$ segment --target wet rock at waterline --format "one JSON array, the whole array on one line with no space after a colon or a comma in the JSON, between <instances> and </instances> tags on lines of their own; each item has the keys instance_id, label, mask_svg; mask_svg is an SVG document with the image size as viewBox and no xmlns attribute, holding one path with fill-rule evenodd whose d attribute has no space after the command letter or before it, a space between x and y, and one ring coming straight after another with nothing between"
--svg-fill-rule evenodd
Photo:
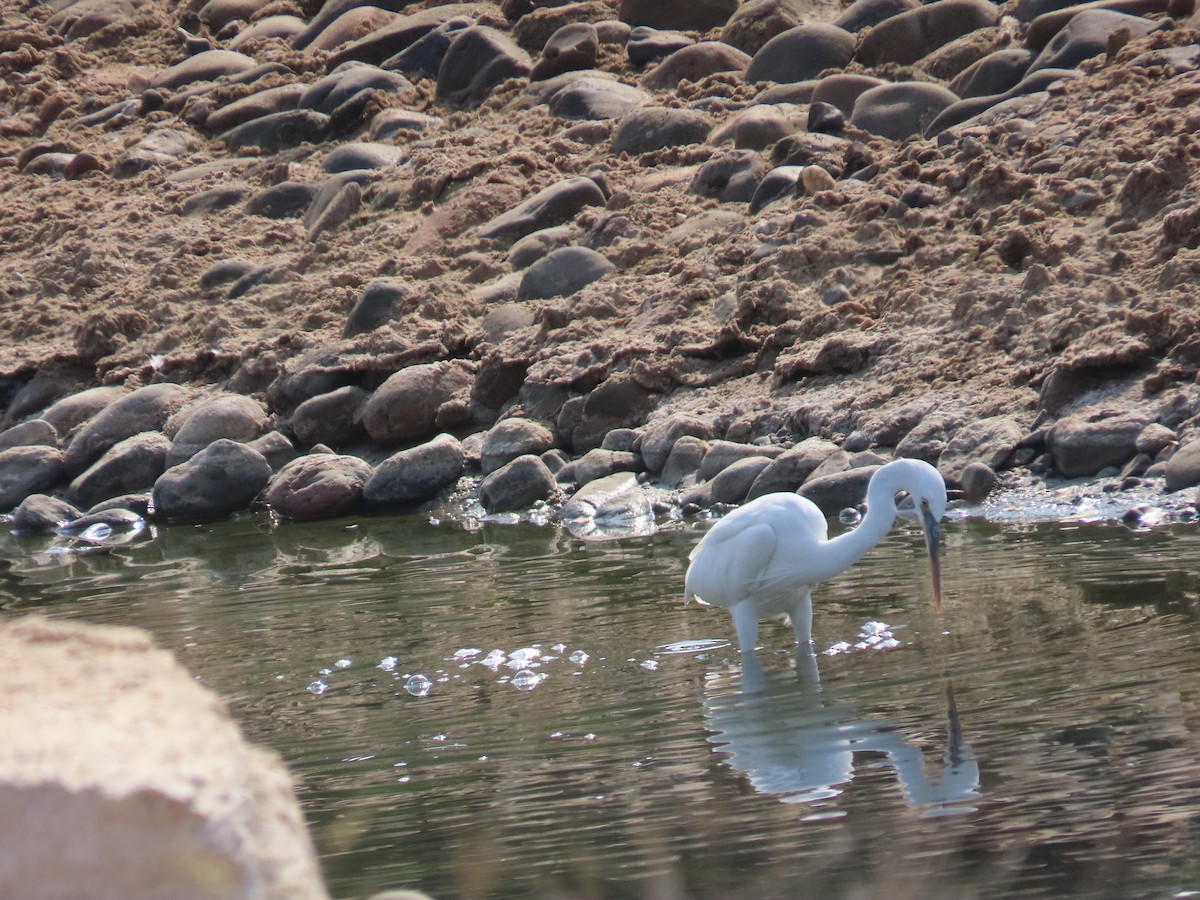
<instances>
[{"instance_id":1,"label":"wet rock at waterline","mask_svg":"<svg viewBox=\"0 0 1200 900\"><path fill-rule=\"evenodd\" d=\"M285 896L299 900L321 900L327 896L289 775L275 755L247 743L221 702L140 629L56 622L28 616L7 619L0 629L0 653L23 662L9 677L10 696L0 711L0 727L23 738L0 749L0 842L6 892L25 897L119 897L137 900L175 896ZM119 702L97 704L96 697L120 697ZM180 860L205 861L202 866L180 864Z\"/></svg>"},{"instance_id":2,"label":"wet rock at waterline","mask_svg":"<svg viewBox=\"0 0 1200 900\"><path fill-rule=\"evenodd\" d=\"M38 493L27 496L13 512L13 526L19 533L32 534L50 532L80 517L81 511L63 499Z\"/></svg>"},{"instance_id":3,"label":"wet rock at waterline","mask_svg":"<svg viewBox=\"0 0 1200 900\"><path fill-rule=\"evenodd\" d=\"M479 486L479 499L485 510L491 513L516 511L527 508L538 502L548 500L556 494L557 488L555 477L545 463L538 456L527 454L512 460L486 476Z\"/></svg>"},{"instance_id":4,"label":"wet rock at waterline","mask_svg":"<svg viewBox=\"0 0 1200 900\"><path fill-rule=\"evenodd\" d=\"M151 488L166 467L171 441L159 431L139 433L114 444L94 463L72 481L69 487L69 495L81 505L86 507L117 495Z\"/></svg>"},{"instance_id":5,"label":"wet rock at waterline","mask_svg":"<svg viewBox=\"0 0 1200 900\"><path fill-rule=\"evenodd\" d=\"M267 488L266 499L269 506L280 515L288 518L305 520L337 517L351 512L358 508L362 500L363 488L372 476L372 468L368 463L356 457L324 453L300 457L285 465L273 476Z\"/></svg>"},{"instance_id":6,"label":"wet rock at waterline","mask_svg":"<svg viewBox=\"0 0 1200 900\"><path fill-rule=\"evenodd\" d=\"M0 451L0 511L8 511L17 506L28 497L52 487L59 482L65 472L64 454L56 448L47 446L19 446Z\"/></svg>"},{"instance_id":7,"label":"wet rock at waterline","mask_svg":"<svg viewBox=\"0 0 1200 900\"><path fill-rule=\"evenodd\" d=\"M67 448L66 459L67 474L74 476L81 473L113 445L136 434L156 431L164 426L169 416L183 406L193 395L189 389L177 384L165 383L147 386L126 394L107 405L74 434Z\"/></svg>"},{"instance_id":8,"label":"wet rock at waterline","mask_svg":"<svg viewBox=\"0 0 1200 900\"><path fill-rule=\"evenodd\" d=\"M226 438L219 438L183 462L168 469L154 482L152 496L156 516L170 520L197 520L220 517L248 508L271 478L271 467L262 455L245 444Z\"/></svg>"},{"instance_id":9,"label":"wet rock at waterline","mask_svg":"<svg viewBox=\"0 0 1200 900\"><path fill-rule=\"evenodd\" d=\"M463 445L451 435L443 434L426 443L394 454L377 465L363 489L363 499L369 507L380 509L411 506L431 499L458 480L466 467Z\"/></svg>"},{"instance_id":10,"label":"wet rock at waterline","mask_svg":"<svg viewBox=\"0 0 1200 900\"><path fill-rule=\"evenodd\" d=\"M552 431L540 422L523 418L509 418L501 421L488 430L484 436L481 448L480 468L486 476L521 455L539 455L554 447L555 443Z\"/></svg>"}]
</instances>

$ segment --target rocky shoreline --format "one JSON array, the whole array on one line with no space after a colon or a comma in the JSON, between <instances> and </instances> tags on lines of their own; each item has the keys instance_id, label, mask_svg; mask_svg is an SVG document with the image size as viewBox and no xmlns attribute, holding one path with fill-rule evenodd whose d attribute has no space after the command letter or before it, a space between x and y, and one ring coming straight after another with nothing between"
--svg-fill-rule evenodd
<instances>
[{"instance_id":1,"label":"rocky shoreline","mask_svg":"<svg viewBox=\"0 0 1200 900\"><path fill-rule=\"evenodd\" d=\"M831 513L858 502L873 469L896 455L929 460L968 501L982 501L1001 475L1111 479L1117 489L1160 483L1170 493L1200 484L1195 294L1200 216L1193 98L1200 92L1200 36L1188 2L1012 0L858 1L843 9L795 0L675 2L476 3L53 0L5 8L0 19L0 183L12 206L0 232L0 507L21 531L220 518L261 504L293 520L420 508L464 483L488 514L554 505L584 490L576 509L627 508L629 484L657 484L685 511L739 503L770 490L803 490Z\"/></svg>"}]
</instances>

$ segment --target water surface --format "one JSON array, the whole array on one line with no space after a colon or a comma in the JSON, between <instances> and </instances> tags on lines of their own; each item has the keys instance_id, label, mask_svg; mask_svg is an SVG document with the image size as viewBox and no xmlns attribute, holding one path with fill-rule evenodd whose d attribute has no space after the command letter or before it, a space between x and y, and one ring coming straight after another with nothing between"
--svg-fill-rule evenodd
<instances>
[{"instance_id":1,"label":"water surface","mask_svg":"<svg viewBox=\"0 0 1200 900\"><path fill-rule=\"evenodd\" d=\"M0 534L0 602L6 612L146 626L199 677L227 700L250 738L278 750L292 769L333 893L344 898L407 885L440 897L562 897L1173 896L1200 889L1199 638L1196 626L1200 535L1190 523L1137 531L1117 525L951 519L943 528L945 609L933 615L920 533L901 527L850 573L823 585L815 597L816 668L795 665L787 626L763 625L757 669L743 670L726 612L681 603L685 559L701 527L690 524L620 541L584 541L553 525L431 525L426 515L278 525L256 515L216 524L154 528L144 540L98 554L60 553L45 540Z\"/></svg>"}]
</instances>

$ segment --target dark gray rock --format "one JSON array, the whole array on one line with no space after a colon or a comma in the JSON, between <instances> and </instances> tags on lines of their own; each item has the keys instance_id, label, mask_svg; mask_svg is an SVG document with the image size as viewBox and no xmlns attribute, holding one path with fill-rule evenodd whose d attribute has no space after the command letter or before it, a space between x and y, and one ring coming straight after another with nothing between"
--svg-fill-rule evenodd
<instances>
[{"instance_id":1,"label":"dark gray rock","mask_svg":"<svg viewBox=\"0 0 1200 900\"><path fill-rule=\"evenodd\" d=\"M632 26L647 26L657 29L676 29L686 31L704 31L724 25L738 8L738 0L621 0L618 19Z\"/></svg>"},{"instance_id":2,"label":"dark gray rock","mask_svg":"<svg viewBox=\"0 0 1200 900\"><path fill-rule=\"evenodd\" d=\"M243 443L221 437L184 462L168 469L153 483L152 498L156 516L170 520L199 520L225 516L249 507L271 478L271 466L261 454Z\"/></svg>"},{"instance_id":3,"label":"dark gray rock","mask_svg":"<svg viewBox=\"0 0 1200 900\"><path fill-rule=\"evenodd\" d=\"M633 452L600 448L590 450L577 460L568 463L556 472L556 477L559 482L565 484L575 484L580 487L618 472L640 472L644 470L644 464L639 454Z\"/></svg>"},{"instance_id":4,"label":"dark gray rock","mask_svg":"<svg viewBox=\"0 0 1200 900\"><path fill-rule=\"evenodd\" d=\"M667 57L678 50L694 44L695 40L689 36L677 32L665 31L645 26L639 26L632 29L626 44L626 53L631 64L640 67Z\"/></svg>"},{"instance_id":5,"label":"dark gray rock","mask_svg":"<svg viewBox=\"0 0 1200 900\"><path fill-rule=\"evenodd\" d=\"M363 496L366 503L373 508L383 508L415 505L431 499L444 489L456 483L465 469L465 455L463 445L451 435L441 434L430 441L410 449L398 452L379 464L364 487Z\"/></svg>"},{"instance_id":6,"label":"dark gray rock","mask_svg":"<svg viewBox=\"0 0 1200 900\"><path fill-rule=\"evenodd\" d=\"M410 76L435 80L442 61L450 45L458 33L474 24L472 19L461 17L445 21L413 42L407 47L383 61L380 68L398 71Z\"/></svg>"},{"instance_id":7,"label":"dark gray rock","mask_svg":"<svg viewBox=\"0 0 1200 900\"><path fill-rule=\"evenodd\" d=\"M481 237L497 239L511 242L539 230L564 223L574 218L580 210L587 206L603 206L606 201L603 193L594 180L581 176L576 176L556 183L544 189L509 211L493 219L480 228L478 233Z\"/></svg>"},{"instance_id":8,"label":"dark gray rock","mask_svg":"<svg viewBox=\"0 0 1200 900\"><path fill-rule=\"evenodd\" d=\"M301 444L309 446L321 443L335 448L353 443L366 437L366 431L362 421L365 408L371 394L358 386L348 385L306 400L297 407L292 417L292 429Z\"/></svg>"},{"instance_id":9,"label":"dark gray rock","mask_svg":"<svg viewBox=\"0 0 1200 900\"><path fill-rule=\"evenodd\" d=\"M1023 438L1025 431L1017 422L1006 416L997 416L979 420L963 426L957 430L938 459L937 467L950 487L958 486L968 465L979 461L993 470L1001 468Z\"/></svg>"},{"instance_id":10,"label":"dark gray rock","mask_svg":"<svg viewBox=\"0 0 1200 900\"><path fill-rule=\"evenodd\" d=\"M228 131L250 121L271 114L295 109L306 88L301 83L291 83L259 91L220 107L209 114L202 123L203 129L210 133L219 133Z\"/></svg>"},{"instance_id":11,"label":"dark gray rock","mask_svg":"<svg viewBox=\"0 0 1200 900\"><path fill-rule=\"evenodd\" d=\"M260 268L259 264L241 258L229 258L218 261L203 273L199 281L199 287L203 290L211 290L233 282Z\"/></svg>"},{"instance_id":12,"label":"dark gray rock","mask_svg":"<svg viewBox=\"0 0 1200 900\"><path fill-rule=\"evenodd\" d=\"M146 386L124 395L107 406L78 431L71 439L67 449L66 468L68 477L78 475L91 465L106 451L120 441L137 434L161 429L171 415L191 399L192 391L177 384L163 383Z\"/></svg>"},{"instance_id":13,"label":"dark gray rock","mask_svg":"<svg viewBox=\"0 0 1200 900\"><path fill-rule=\"evenodd\" d=\"M289 42L305 28L304 20L294 15L270 15L256 20L229 42L228 49L237 50L248 43L271 39L281 39ZM221 29L211 29L215 32Z\"/></svg>"},{"instance_id":14,"label":"dark gray rock","mask_svg":"<svg viewBox=\"0 0 1200 900\"><path fill-rule=\"evenodd\" d=\"M1183 444L1167 461L1164 473L1166 487L1167 491L1175 491L1200 484L1200 441L1193 440Z\"/></svg>"},{"instance_id":15,"label":"dark gray rock","mask_svg":"<svg viewBox=\"0 0 1200 900\"><path fill-rule=\"evenodd\" d=\"M710 489L713 500L720 503L737 504L744 501L756 480L772 461L765 457L747 457L733 462L721 470L711 481Z\"/></svg>"},{"instance_id":16,"label":"dark gray rock","mask_svg":"<svg viewBox=\"0 0 1200 900\"><path fill-rule=\"evenodd\" d=\"M401 305L408 295L408 290L402 282L393 279L381 278L369 283L349 315L342 336L348 338L372 331L389 321L395 312L401 309Z\"/></svg>"},{"instance_id":17,"label":"dark gray rock","mask_svg":"<svg viewBox=\"0 0 1200 900\"><path fill-rule=\"evenodd\" d=\"M59 445L58 431L48 422L43 419L33 419L13 426L0 433L0 451L16 447L43 446L58 449Z\"/></svg>"},{"instance_id":18,"label":"dark gray rock","mask_svg":"<svg viewBox=\"0 0 1200 900\"><path fill-rule=\"evenodd\" d=\"M983 462L975 461L964 467L960 476L960 480L965 499L969 502L977 504L982 502L991 492L997 481L997 475L993 468Z\"/></svg>"},{"instance_id":19,"label":"dark gray rock","mask_svg":"<svg viewBox=\"0 0 1200 900\"><path fill-rule=\"evenodd\" d=\"M560 118L593 121L619 118L648 102L651 96L635 86L623 84L611 77L598 73L585 72L581 73L568 73L544 84L554 84L554 89L543 95L551 113Z\"/></svg>"},{"instance_id":20,"label":"dark gray rock","mask_svg":"<svg viewBox=\"0 0 1200 900\"><path fill-rule=\"evenodd\" d=\"M807 0L749 0L743 2L727 22L721 33L721 41L751 55L757 52L768 40L781 33L805 23L813 15L813 5Z\"/></svg>"},{"instance_id":21,"label":"dark gray rock","mask_svg":"<svg viewBox=\"0 0 1200 900\"><path fill-rule=\"evenodd\" d=\"M485 510L490 513L513 511L527 508L538 502L551 499L557 492L557 485L553 474L542 459L534 455L525 455L516 458L485 477L479 487L479 499Z\"/></svg>"},{"instance_id":22,"label":"dark gray rock","mask_svg":"<svg viewBox=\"0 0 1200 900\"><path fill-rule=\"evenodd\" d=\"M1043 48L1035 60L1030 64L1027 75L1045 69L1073 69L1085 60L1105 53L1111 36L1120 29L1127 29L1133 39L1144 37L1158 28L1158 23L1142 17L1104 9L1091 9L1079 13L1070 19L1065 25Z\"/></svg>"},{"instance_id":23,"label":"dark gray rock","mask_svg":"<svg viewBox=\"0 0 1200 900\"><path fill-rule=\"evenodd\" d=\"M512 245L506 258L510 266L516 271L526 268L552 251L569 244L573 233L569 226L558 226L535 232L521 239Z\"/></svg>"},{"instance_id":24,"label":"dark gray rock","mask_svg":"<svg viewBox=\"0 0 1200 900\"><path fill-rule=\"evenodd\" d=\"M824 70L832 68L844 68L854 56L855 40L852 34L833 25L817 24L806 24L785 31L772 38L755 54L745 72L746 83L764 82L793 83L815 78Z\"/></svg>"},{"instance_id":25,"label":"dark gray rock","mask_svg":"<svg viewBox=\"0 0 1200 900\"><path fill-rule=\"evenodd\" d=\"M592 69L595 65L599 49L598 32L593 24L584 22L574 22L563 26L552 34L542 49L540 56L529 76L534 81L543 80L568 71Z\"/></svg>"},{"instance_id":26,"label":"dark gray rock","mask_svg":"<svg viewBox=\"0 0 1200 900\"><path fill-rule=\"evenodd\" d=\"M795 492L827 458L838 450L835 444L822 438L811 437L788 449L769 463L756 478L745 498L750 501L769 492Z\"/></svg>"},{"instance_id":27,"label":"dark gray rock","mask_svg":"<svg viewBox=\"0 0 1200 900\"><path fill-rule=\"evenodd\" d=\"M138 433L116 443L95 462L71 482L68 492L78 504L85 507L118 495L149 489L166 468L166 459L171 446L170 440L158 431Z\"/></svg>"},{"instance_id":28,"label":"dark gray rock","mask_svg":"<svg viewBox=\"0 0 1200 900\"><path fill-rule=\"evenodd\" d=\"M612 142L613 154L626 153L635 155L652 152L663 148L701 143L707 138L712 126L711 118L695 110L662 107L644 107L635 110L623 117Z\"/></svg>"},{"instance_id":29,"label":"dark gray rock","mask_svg":"<svg viewBox=\"0 0 1200 900\"><path fill-rule=\"evenodd\" d=\"M759 183L770 168L758 152L746 149L728 152L709 160L698 168L690 186L691 193L725 202L751 202Z\"/></svg>"},{"instance_id":30,"label":"dark gray rock","mask_svg":"<svg viewBox=\"0 0 1200 900\"><path fill-rule=\"evenodd\" d=\"M410 443L428 438L438 431L437 417L439 408L457 395L468 398L475 368L465 361L451 360L407 367L390 376L373 394L364 411L364 424L371 438L385 444Z\"/></svg>"},{"instance_id":31,"label":"dark gray rock","mask_svg":"<svg viewBox=\"0 0 1200 900\"><path fill-rule=\"evenodd\" d=\"M950 438L960 425L961 420L955 415L940 415L936 413L922 417L896 444L895 451L897 457L905 457L919 459L935 465L947 446Z\"/></svg>"},{"instance_id":32,"label":"dark gray rock","mask_svg":"<svg viewBox=\"0 0 1200 900\"><path fill-rule=\"evenodd\" d=\"M1174 430L1156 422L1151 422L1139 434L1135 442L1135 448L1138 453L1155 456L1165 449L1175 444L1179 438Z\"/></svg>"},{"instance_id":33,"label":"dark gray rock","mask_svg":"<svg viewBox=\"0 0 1200 900\"><path fill-rule=\"evenodd\" d=\"M676 441L685 436L695 437L707 441L714 437L711 423L688 414L676 414L660 418L650 423L643 429L640 445L640 451L648 471L656 475L662 472Z\"/></svg>"},{"instance_id":34,"label":"dark gray rock","mask_svg":"<svg viewBox=\"0 0 1200 900\"><path fill-rule=\"evenodd\" d=\"M642 80L643 86L652 90L674 90L682 80L697 82L709 75L721 72L744 72L749 64L750 56L740 50L718 41L705 41L679 49L666 58Z\"/></svg>"},{"instance_id":35,"label":"dark gray rock","mask_svg":"<svg viewBox=\"0 0 1200 900\"><path fill-rule=\"evenodd\" d=\"M59 435L68 436L77 427L97 415L110 405L129 393L126 389L114 386L104 386L84 390L55 401L41 413L41 418L55 428Z\"/></svg>"},{"instance_id":36,"label":"dark gray rock","mask_svg":"<svg viewBox=\"0 0 1200 900\"><path fill-rule=\"evenodd\" d=\"M614 271L616 267L602 255L585 247L569 246L554 250L531 265L521 279L518 295L519 300L544 299L562 296L569 296L591 283Z\"/></svg>"},{"instance_id":37,"label":"dark gray rock","mask_svg":"<svg viewBox=\"0 0 1200 900\"><path fill-rule=\"evenodd\" d=\"M948 83L948 88L960 98L965 99L1003 94L1019 83L1028 70L1035 56L1034 52L1027 48L1010 47L995 51L969 66Z\"/></svg>"},{"instance_id":38,"label":"dark gray rock","mask_svg":"<svg viewBox=\"0 0 1200 900\"><path fill-rule=\"evenodd\" d=\"M14 512L13 527L18 533L31 534L51 532L80 517L81 513L77 508L64 500L39 493L30 495L23 500Z\"/></svg>"},{"instance_id":39,"label":"dark gray rock","mask_svg":"<svg viewBox=\"0 0 1200 900\"><path fill-rule=\"evenodd\" d=\"M371 121L369 129L369 136L372 141L384 141L397 138L405 132L423 133L432 131L442 126L444 122L443 118L405 109L390 108L379 111Z\"/></svg>"},{"instance_id":40,"label":"dark gray rock","mask_svg":"<svg viewBox=\"0 0 1200 900\"><path fill-rule=\"evenodd\" d=\"M285 181L257 193L246 203L245 212L249 215L256 215L272 219L294 218L302 215L311 203L317 191L317 187L313 184L293 181Z\"/></svg>"},{"instance_id":41,"label":"dark gray rock","mask_svg":"<svg viewBox=\"0 0 1200 900\"><path fill-rule=\"evenodd\" d=\"M708 442L700 438L684 434L676 440L658 477L658 481L667 487L674 488L679 486L689 479L695 480L696 474L708 449Z\"/></svg>"},{"instance_id":42,"label":"dark gray rock","mask_svg":"<svg viewBox=\"0 0 1200 900\"><path fill-rule=\"evenodd\" d=\"M855 0L831 23L849 32L856 34L900 14L920 7L920 0Z\"/></svg>"},{"instance_id":43,"label":"dark gray rock","mask_svg":"<svg viewBox=\"0 0 1200 900\"><path fill-rule=\"evenodd\" d=\"M741 460L760 458L764 459L769 463L784 453L784 448L776 446L762 446L723 440L718 440L711 443L697 474L698 480L709 481L730 465Z\"/></svg>"},{"instance_id":44,"label":"dark gray rock","mask_svg":"<svg viewBox=\"0 0 1200 900\"><path fill-rule=\"evenodd\" d=\"M932 137L949 128L967 122L991 109L1016 98L1047 89L1057 82L1081 77L1081 73L1073 70L1053 69L1043 69L1027 75L1015 86L1002 94L961 100L945 108L926 128L924 133L925 137ZM1088 375L1057 370L1046 381L1044 389L1053 393L1055 381L1059 382L1059 387L1068 387L1071 382L1091 380Z\"/></svg>"},{"instance_id":45,"label":"dark gray rock","mask_svg":"<svg viewBox=\"0 0 1200 900\"><path fill-rule=\"evenodd\" d=\"M300 146L305 143L317 143L324 139L328 129L329 117L322 113L306 109L296 109L266 115L249 121L223 134L222 139L230 151L235 152L248 148L257 148L264 153L274 153Z\"/></svg>"},{"instance_id":46,"label":"dark gray rock","mask_svg":"<svg viewBox=\"0 0 1200 900\"><path fill-rule=\"evenodd\" d=\"M478 107L500 83L509 79L528 76L532 68L531 57L505 34L487 26L473 26L463 30L454 37L442 60L437 76L436 99L440 102L467 109Z\"/></svg>"},{"instance_id":47,"label":"dark gray rock","mask_svg":"<svg viewBox=\"0 0 1200 900\"><path fill-rule=\"evenodd\" d=\"M841 73L823 77L816 84L813 90L811 99L813 103L828 103L836 107L848 116L853 110L855 103L860 95L869 90L887 83L881 79L866 75Z\"/></svg>"},{"instance_id":48,"label":"dark gray rock","mask_svg":"<svg viewBox=\"0 0 1200 900\"><path fill-rule=\"evenodd\" d=\"M213 397L202 399L186 407L169 419L164 427L164 432L173 441L165 463L169 467L179 464L205 448L214 441L223 438L241 442L249 442L259 437L266 427L267 413L259 402L250 397L231 393L222 393Z\"/></svg>"},{"instance_id":49,"label":"dark gray rock","mask_svg":"<svg viewBox=\"0 0 1200 900\"><path fill-rule=\"evenodd\" d=\"M382 143L357 141L343 144L327 154L322 164L324 171L334 174L351 171L380 169L395 165L402 161L408 152L404 148Z\"/></svg>"},{"instance_id":50,"label":"dark gray rock","mask_svg":"<svg viewBox=\"0 0 1200 900\"><path fill-rule=\"evenodd\" d=\"M304 520L336 517L350 513L360 506L364 486L372 476L372 468L368 463L356 457L324 453L299 457L288 463L273 476L268 486L266 498L268 504L280 515L290 518Z\"/></svg>"},{"instance_id":51,"label":"dark gray rock","mask_svg":"<svg viewBox=\"0 0 1200 900\"><path fill-rule=\"evenodd\" d=\"M921 134L942 111L959 101L951 91L941 86L926 82L903 82L895 84L887 84L867 90L858 97L850 118L850 124L869 132L893 140L901 140ZM938 0L942 3L951 2L956 0Z\"/></svg>"},{"instance_id":52,"label":"dark gray rock","mask_svg":"<svg viewBox=\"0 0 1200 900\"><path fill-rule=\"evenodd\" d=\"M836 473L810 479L800 488L799 493L816 504L827 517L835 515L843 509L856 506L865 501L867 488L871 478L881 466L865 466L849 469Z\"/></svg>"},{"instance_id":53,"label":"dark gray rock","mask_svg":"<svg viewBox=\"0 0 1200 900\"><path fill-rule=\"evenodd\" d=\"M64 453L53 446L18 446L0 451L0 512L5 512L17 506L29 496L49 489L59 482L65 474Z\"/></svg>"},{"instance_id":54,"label":"dark gray rock","mask_svg":"<svg viewBox=\"0 0 1200 900\"><path fill-rule=\"evenodd\" d=\"M157 90L175 90L196 82L213 81L219 78L248 71L256 67L258 63L253 58L240 53L226 50L209 50L190 57L157 73L150 81L149 88Z\"/></svg>"},{"instance_id":55,"label":"dark gray rock","mask_svg":"<svg viewBox=\"0 0 1200 900\"><path fill-rule=\"evenodd\" d=\"M359 61L377 65L410 47L418 40L444 23L465 16L475 16L489 8L480 3L449 3L399 16L387 25L341 47L331 53L327 65L332 69L348 61Z\"/></svg>"},{"instance_id":56,"label":"dark gray rock","mask_svg":"<svg viewBox=\"0 0 1200 900\"><path fill-rule=\"evenodd\" d=\"M756 214L767 206L782 199L793 197L798 193L804 168L803 166L787 165L773 168L760 180L751 199L749 210L751 214Z\"/></svg>"},{"instance_id":57,"label":"dark gray rock","mask_svg":"<svg viewBox=\"0 0 1200 900\"><path fill-rule=\"evenodd\" d=\"M185 199L181 205L180 212L185 217L206 215L229 208L241 202L245 197L250 188L246 185L230 185L199 192Z\"/></svg>"},{"instance_id":58,"label":"dark gray rock","mask_svg":"<svg viewBox=\"0 0 1200 900\"><path fill-rule=\"evenodd\" d=\"M785 137L795 133L802 124L801 108L793 106L782 107L768 104L756 104L736 114L724 124L718 127L709 135L708 142L714 145L732 142L736 148L759 150L766 149Z\"/></svg>"},{"instance_id":59,"label":"dark gray rock","mask_svg":"<svg viewBox=\"0 0 1200 900\"><path fill-rule=\"evenodd\" d=\"M995 25L999 19L999 8L987 0L940 0L934 3L897 14L875 24L863 38L854 59L868 66L876 66L888 63L909 65L956 39L973 31Z\"/></svg>"},{"instance_id":60,"label":"dark gray rock","mask_svg":"<svg viewBox=\"0 0 1200 900\"><path fill-rule=\"evenodd\" d=\"M1128 412L1112 415L1083 412L1063 418L1051 428L1046 437L1047 446L1054 459L1055 468L1064 477L1071 478L1094 475L1109 466L1122 466L1136 455L1136 438L1151 420L1146 414Z\"/></svg>"},{"instance_id":61,"label":"dark gray rock","mask_svg":"<svg viewBox=\"0 0 1200 900\"><path fill-rule=\"evenodd\" d=\"M259 452L267 461L273 471L277 471L298 456L298 452L289 438L278 431L272 431L250 442L246 445Z\"/></svg>"},{"instance_id":62,"label":"dark gray rock","mask_svg":"<svg viewBox=\"0 0 1200 900\"><path fill-rule=\"evenodd\" d=\"M381 69L375 66L357 63L349 63L337 68L308 87L297 103L297 108L312 110L329 115L363 91L382 91L386 93L400 93L414 89L412 83L400 73Z\"/></svg>"},{"instance_id":63,"label":"dark gray rock","mask_svg":"<svg viewBox=\"0 0 1200 900\"><path fill-rule=\"evenodd\" d=\"M331 209L335 209L342 201L346 187L351 184L362 186L367 184L372 176L369 170L350 170L331 175L318 189L304 215L303 223L307 229L312 229L324 218Z\"/></svg>"},{"instance_id":64,"label":"dark gray rock","mask_svg":"<svg viewBox=\"0 0 1200 900\"><path fill-rule=\"evenodd\" d=\"M487 475L520 456L541 454L555 446L554 436L550 430L540 422L518 417L512 417L501 421L487 431L482 443L480 464L482 473Z\"/></svg>"}]
</instances>

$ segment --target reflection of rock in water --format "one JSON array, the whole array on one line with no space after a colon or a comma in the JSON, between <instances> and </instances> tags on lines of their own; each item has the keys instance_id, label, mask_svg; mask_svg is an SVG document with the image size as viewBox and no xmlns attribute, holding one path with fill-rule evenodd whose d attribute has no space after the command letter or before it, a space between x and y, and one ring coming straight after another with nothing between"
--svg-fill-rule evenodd
<instances>
[{"instance_id":1,"label":"reflection of rock in water","mask_svg":"<svg viewBox=\"0 0 1200 900\"><path fill-rule=\"evenodd\" d=\"M590 482L574 495L563 508L562 515L563 521L574 536L586 539L610 539L651 534L655 529L653 506L650 498L632 473L620 472Z\"/></svg>"},{"instance_id":2,"label":"reflection of rock in water","mask_svg":"<svg viewBox=\"0 0 1200 900\"><path fill-rule=\"evenodd\" d=\"M711 697L705 703L706 726L712 733L709 740L719 750L729 754L729 766L744 774L759 792L775 795L787 803L805 803L837 796L854 775L854 753L884 753L898 779L907 803L930 814L970 810L970 806L948 806L978 799L979 768L970 749L963 740L951 685L947 684L947 746L939 775L929 778L922 752L889 722L863 718L852 705L838 703L820 686L812 657L801 657L801 674L777 673L765 677L755 657L743 654L742 693L733 692Z\"/></svg>"}]
</instances>

